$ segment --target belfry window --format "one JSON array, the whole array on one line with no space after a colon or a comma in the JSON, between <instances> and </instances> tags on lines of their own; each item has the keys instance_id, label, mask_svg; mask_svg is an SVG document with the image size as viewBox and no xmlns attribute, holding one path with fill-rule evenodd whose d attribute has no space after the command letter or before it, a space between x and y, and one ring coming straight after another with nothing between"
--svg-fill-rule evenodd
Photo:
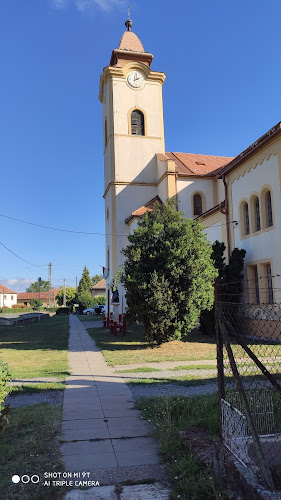
<instances>
[{"instance_id":1,"label":"belfry window","mask_svg":"<svg viewBox=\"0 0 281 500\"><path fill-rule=\"evenodd\" d=\"M261 227L260 218L260 212L259 199L260 198L256 197L254 202L254 206L255 224L255 232L260 231Z\"/></svg>"},{"instance_id":2,"label":"belfry window","mask_svg":"<svg viewBox=\"0 0 281 500\"><path fill-rule=\"evenodd\" d=\"M144 117L143 113L139 110L133 110L131 114L131 134L134 135L138 135L143 136L145 135L144 124Z\"/></svg>"},{"instance_id":3,"label":"belfry window","mask_svg":"<svg viewBox=\"0 0 281 500\"><path fill-rule=\"evenodd\" d=\"M248 203L246 203L245 202L243 211L244 219L244 235L246 235L250 234L249 214L249 210Z\"/></svg>"},{"instance_id":4,"label":"belfry window","mask_svg":"<svg viewBox=\"0 0 281 500\"><path fill-rule=\"evenodd\" d=\"M195 194L193 198L193 210L194 216L198 216L202 215L203 212L202 207L202 198L200 194Z\"/></svg>"},{"instance_id":5,"label":"belfry window","mask_svg":"<svg viewBox=\"0 0 281 500\"><path fill-rule=\"evenodd\" d=\"M272 205L271 194L269 190L266 194L265 198L266 210L266 227L270 227L273 226L273 220L272 209Z\"/></svg>"}]
</instances>

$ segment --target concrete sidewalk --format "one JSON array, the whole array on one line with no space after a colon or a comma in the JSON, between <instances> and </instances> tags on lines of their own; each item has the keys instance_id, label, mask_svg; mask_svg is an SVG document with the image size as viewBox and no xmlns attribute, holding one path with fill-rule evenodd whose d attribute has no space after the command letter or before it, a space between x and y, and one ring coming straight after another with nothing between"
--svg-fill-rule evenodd
<instances>
[{"instance_id":1,"label":"concrete sidewalk","mask_svg":"<svg viewBox=\"0 0 281 500\"><path fill-rule=\"evenodd\" d=\"M70 316L69 363L72 374L66 381L66 388L64 394L62 431L61 438L63 442L61 450L67 472L90 472L84 479L92 481L97 481L101 484L113 485L128 480L135 480L152 479L161 480L165 478L165 470L159 461L157 445L151 435L151 429L148 423L140 418L140 411L133 409L134 402L130 391L122 377L119 377L115 370L107 365L101 353L87 332L82 322L75 316ZM96 322L96 326L101 327L100 322ZM168 498L165 494L162 498Z\"/></svg>"}]
</instances>

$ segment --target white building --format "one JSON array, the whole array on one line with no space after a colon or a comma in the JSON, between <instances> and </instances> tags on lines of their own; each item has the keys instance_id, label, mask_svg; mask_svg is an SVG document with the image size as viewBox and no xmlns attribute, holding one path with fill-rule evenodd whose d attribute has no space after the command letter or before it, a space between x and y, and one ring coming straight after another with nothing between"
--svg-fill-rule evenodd
<instances>
[{"instance_id":1,"label":"white building","mask_svg":"<svg viewBox=\"0 0 281 500\"><path fill-rule=\"evenodd\" d=\"M280 258L278 254L280 245L280 215L281 132L280 123L236 158L171 152L166 152L165 147L162 90L166 74L151 70L152 54L145 51L139 38L131 31L132 23L129 19L118 48L113 50L109 66L105 67L101 76L99 98L103 106L104 156L104 190L106 225L106 266L109 270L107 281L107 292L108 312L112 311L110 283L125 260L121 251L127 244L127 237L136 227L138 217L153 206L155 200L165 201L168 197L177 196L180 210L189 218L201 216L208 236L213 243L216 239L226 244L226 258L235 247L246 249L246 274L255 284L255 290L246 290L249 299L259 301L258 286L262 283L262 298L271 302L279 297L272 297L272 276L281 273ZM125 312L124 289L119 285L120 305L114 312ZM279 286L279 278L275 279L274 287Z\"/></svg>"},{"instance_id":2,"label":"white building","mask_svg":"<svg viewBox=\"0 0 281 500\"><path fill-rule=\"evenodd\" d=\"M1 284L0 285L0 308L10 308L14 305L17 304L17 292L16 292Z\"/></svg>"}]
</instances>

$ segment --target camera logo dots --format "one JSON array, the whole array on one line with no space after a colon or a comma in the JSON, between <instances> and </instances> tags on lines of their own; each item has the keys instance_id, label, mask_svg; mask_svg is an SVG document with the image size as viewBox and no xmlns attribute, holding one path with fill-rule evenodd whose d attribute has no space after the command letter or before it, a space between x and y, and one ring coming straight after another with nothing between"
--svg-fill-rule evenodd
<instances>
[{"instance_id":1,"label":"camera logo dots","mask_svg":"<svg viewBox=\"0 0 281 500\"><path fill-rule=\"evenodd\" d=\"M13 477L12 475L12 482L16 484L20 482L20 477L18 475L14 475Z\"/></svg>"},{"instance_id":2,"label":"camera logo dots","mask_svg":"<svg viewBox=\"0 0 281 500\"><path fill-rule=\"evenodd\" d=\"M12 481L14 484L18 484L20 482L24 484L28 484L30 482L34 484L35 484L39 483L40 479L38 475L34 475L30 476L25 474L21 476L21 477L17 475L13 475L12 477Z\"/></svg>"}]
</instances>

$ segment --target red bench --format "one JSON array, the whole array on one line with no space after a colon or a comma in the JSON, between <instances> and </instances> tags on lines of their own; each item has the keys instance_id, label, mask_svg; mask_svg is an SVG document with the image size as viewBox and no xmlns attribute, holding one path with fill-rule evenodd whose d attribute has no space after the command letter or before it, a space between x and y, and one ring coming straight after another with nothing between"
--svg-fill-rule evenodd
<instances>
[{"instance_id":1,"label":"red bench","mask_svg":"<svg viewBox=\"0 0 281 500\"><path fill-rule=\"evenodd\" d=\"M106 326L111 332L115 336L117 336L117 330L119 327L119 330L123 332L123 336L126 336L126 322L123 316L123 314L119 314L119 318L117 322L114 318L112 314L108 317L104 317L103 323L105 328Z\"/></svg>"}]
</instances>

